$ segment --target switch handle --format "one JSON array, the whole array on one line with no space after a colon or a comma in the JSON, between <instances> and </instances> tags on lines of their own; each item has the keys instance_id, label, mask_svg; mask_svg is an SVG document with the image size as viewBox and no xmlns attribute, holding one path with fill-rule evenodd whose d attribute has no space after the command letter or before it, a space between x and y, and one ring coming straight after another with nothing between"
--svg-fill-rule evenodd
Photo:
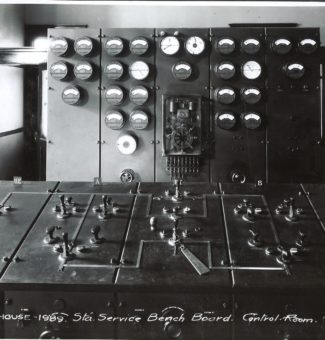
<instances>
[{"instance_id":1,"label":"switch handle","mask_svg":"<svg viewBox=\"0 0 325 340\"><path fill-rule=\"evenodd\" d=\"M180 248L180 249L182 253L191 264L196 271L199 275L203 275L209 273L210 271L210 269L197 257L187 248L183 245Z\"/></svg>"}]
</instances>

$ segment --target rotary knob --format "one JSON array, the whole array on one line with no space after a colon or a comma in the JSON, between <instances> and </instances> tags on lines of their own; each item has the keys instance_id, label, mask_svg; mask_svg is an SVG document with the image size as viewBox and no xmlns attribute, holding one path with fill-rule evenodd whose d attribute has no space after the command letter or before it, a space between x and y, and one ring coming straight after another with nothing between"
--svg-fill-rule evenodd
<instances>
[{"instance_id":1,"label":"rotary knob","mask_svg":"<svg viewBox=\"0 0 325 340\"><path fill-rule=\"evenodd\" d=\"M260 114L255 112L247 112L242 115L242 121L244 125L247 129L253 130L258 128L261 126L262 120Z\"/></svg>"},{"instance_id":2,"label":"rotary knob","mask_svg":"<svg viewBox=\"0 0 325 340\"><path fill-rule=\"evenodd\" d=\"M216 101L222 104L231 104L235 101L236 97L236 94L233 88L229 87L225 86L227 87L217 88L214 92L214 97Z\"/></svg>"},{"instance_id":3,"label":"rotary knob","mask_svg":"<svg viewBox=\"0 0 325 340\"><path fill-rule=\"evenodd\" d=\"M299 79L303 77L305 73L305 66L300 63L288 63L290 64L286 64L283 68L283 71L286 75L288 77L295 80Z\"/></svg>"},{"instance_id":4,"label":"rotary knob","mask_svg":"<svg viewBox=\"0 0 325 340\"><path fill-rule=\"evenodd\" d=\"M235 127L236 123L236 118L234 113L232 112L224 112L220 113L217 113L215 117L216 122L219 128L226 130L229 130Z\"/></svg>"}]
</instances>

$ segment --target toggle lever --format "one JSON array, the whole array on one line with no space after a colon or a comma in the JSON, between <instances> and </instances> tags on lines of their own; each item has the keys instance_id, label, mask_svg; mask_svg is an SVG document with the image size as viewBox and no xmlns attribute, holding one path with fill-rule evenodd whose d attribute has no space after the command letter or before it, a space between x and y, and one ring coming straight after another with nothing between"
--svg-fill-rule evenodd
<instances>
[{"instance_id":1,"label":"toggle lever","mask_svg":"<svg viewBox=\"0 0 325 340\"><path fill-rule=\"evenodd\" d=\"M73 255L70 251L70 248L68 238L68 234L69 233L66 232L62 233L63 243L63 250L61 256L63 259L67 260L73 257Z\"/></svg>"},{"instance_id":2,"label":"toggle lever","mask_svg":"<svg viewBox=\"0 0 325 340\"><path fill-rule=\"evenodd\" d=\"M96 225L91 228L91 232L93 235L93 237L91 237L90 242L94 244L98 244L102 243L104 239L100 237L99 236L100 231L101 229L99 225Z\"/></svg>"},{"instance_id":3,"label":"toggle lever","mask_svg":"<svg viewBox=\"0 0 325 340\"><path fill-rule=\"evenodd\" d=\"M181 244L180 247L179 246L181 252L191 264L198 274L201 275L207 274L210 270L206 265L191 252L188 248L183 245L185 244Z\"/></svg>"},{"instance_id":4,"label":"toggle lever","mask_svg":"<svg viewBox=\"0 0 325 340\"><path fill-rule=\"evenodd\" d=\"M150 224L150 229L151 231L155 231L157 226L157 218L155 217L151 217L149 222Z\"/></svg>"},{"instance_id":5,"label":"toggle lever","mask_svg":"<svg viewBox=\"0 0 325 340\"><path fill-rule=\"evenodd\" d=\"M290 222L293 222L297 220L297 218L295 206L295 201L293 197L290 197L289 200L289 208L288 215L285 215L285 219Z\"/></svg>"},{"instance_id":6,"label":"toggle lever","mask_svg":"<svg viewBox=\"0 0 325 340\"><path fill-rule=\"evenodd\" d=\"M58 242L59 238L58 237L54 237L54 234L55 230L59 230L62 228L59 226L51 226L46 228L46 232L47 236L44 239L44 243L49 244L53 244L57 242Z\"/></svg>"},{"instance_id":7,"label":"toggle lever","mask_svg":"<svg viewBox=\"0 0 325 340\"><path fill-rule=\"evenodd\" d=\"M301 231L298 232L298 237L296 241L296 245L301 248L303 248L305 245L306 241L306 237L307 235Z\"/></svg>"},{"instance_id":8,"label":"toggle lever","mask_svg":"<svg viewBox=\"0 0 325 340\"><path fill-rule=\"evenodd\" d=\"M247 207L246 212L242 217L242 219L248 222L252 222L255 221L255 209L254 209L252 204L249 204Z\"/></svg>"},{"instance_id":9,"label":"toggle lever","mask_svg":"<svg viewBox=\"0 0 325 340\"><path fill-rule=\"evenodd\" d=\"M68 217L69 215L69 213L67 213L66 205L65 203L65 199L64 195L60 195L59 197L60 201L60 205L59 205L58 209L55 210L58 211L57 215L56 215L58 219L64 219Z\"/></svg>"},{"instance_id":10,"label":"toggle lever","mask_svg":"<svg viewBox=\"0 0 325 340\"><path fill-rule=\"evenodd\" d=\"M250 232L251 236L248 240L248 244L252 247L261 247L263 243L260 238L260 234L253 230L254 229L249 229L249 234Z\"/></svg>"}]
</instances>

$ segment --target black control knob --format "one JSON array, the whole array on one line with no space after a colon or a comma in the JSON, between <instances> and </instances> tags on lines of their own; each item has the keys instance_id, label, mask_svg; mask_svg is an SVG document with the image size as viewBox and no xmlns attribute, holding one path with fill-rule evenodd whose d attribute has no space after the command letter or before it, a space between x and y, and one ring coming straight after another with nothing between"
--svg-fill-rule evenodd
<instances>
[{"instance_id":1,"label":"black control knob","mask_svg":"<svg viewBox=\"0 0 325 340\"><path fill-rule=\"evenodd\" d=\"M305 69L304 65L303 65L300 63L290 63L283 66L283 71L286 75L288 77L291 79L295 79L294 80L302 78L304 75L306 70Z\"/></svg>"},{"instance_id":2,"label":"black control knob","mask_svg":"<svg viewBox=\"0 0 325 340\"><path fill-rule=\"evenodd\" d=\"M166 322L163 328L169 338L174 339L178 338L181 336L182 332L181 326L176 323L170 322Z\"/></svg>"},{"instance_id":3,"label":"black control knob","mask_svg":"<svg viewBox=\"0 0 325 340\"><path fill-rule=\"evenodd\" d=\"M225 87L217 88L214 92L214 99L218 102L222 104L231 104L234 102L236 98L236 94L234 89L230 87L226 86Z\"/></svg>"},{"instance_id":4,"label":"black control knob","mask_svg":"<svg viewBox=\"0 0 325 340\"><path fill-rule=\"evenodd\" d=\"M234 39L233 39L229 37L224 37L217 40L214 46L217 52L218 52L223 55L227 55L231 54L235 51L235 47L236 47Z\"/></svg>"},{"instance_id":5,"label":"black control knob","mask_svg":"<svg viewBox=\"0 0 325 340\"><path fill-rule=\"evenodd\" d=\"M259 40L255 38L247 38L249 39L245 39L241 44L241 47L242 51L248 54L252 55L258 53L261 47L261 44Z\"/></svg>"},{"instance_id":6,"label":"black control knob","mask_svg":"<svg viewBox=\"0 0 325 340\"><path fill-rule=\"evenodd\" d=\"M260 114L255 112L247 112L242 115L242 121L244 125L247 129L253 130L258 128L261 126L262 120Z\"/></svg>"},{"instance_id":7,"label":"black control knob","mask_svg":"<svg viewBox=\"0 0 325 340\"><path fill-rule=\"evenodd\" d=\"M241 91L241 96L244 102L248 104L256 104L261 100L262 96L262 94L260 90L256 87L251 87L247 88L243 88Z\"/></svg>"},{"instance_id":8,"label":"black control knob","mask_svg":"<svg viewBox=\"0 0 325 340\"><path fill-rule=\"evenodd\" d=\"M289 53L292 49L292 43L289 39L285 38L280 38L275 40L271 43L271 47L274 52L279 55L284 55Z\"/></svg>"},{"instance_id":9,"label":"black control knob","mask_svg":"<svg viewBox=\"0 0 325 340\"><path fill-rule=\"evenodd\" d=\"M216 122L219 128L226 130L228 130L234 128L236 124L236 117L234 113L232 112L222 112L216 114L215 117Z\"/></svg>"},{"instance_id":10,"label":"black control knob","mask_svg":"<svg viewBox=\"0 0 325 340\"><path fill-rule=\"evenodd\" d=\"M298 47L299 51L305 54L311 54L317 50L318 46L317 42L313 39L304 39L300 41L299 40Z\"/></svg>"},{"instance_id":11,"label":"black control knob","mask_svg":"<svg viewBox=\"0 0 325 340\"><path fill-rule=\"evenodd\" d=\"M234 64L230 62L226 61L225 61L215 65L214 70L215 73L217 77L226 80L228 80L234 77L236 70Z\"/></svg>"},{"instance_id":12,"label":"black control knob","mask_svg":"<svg viewBox=\"0 0 325 340\"><path fill-rule=\"evenodd\" d=\"M39 339L60 339L56 333L55 331L50 330L46 330L44 331L40 334Z\"/></svg>"}]
</instances>

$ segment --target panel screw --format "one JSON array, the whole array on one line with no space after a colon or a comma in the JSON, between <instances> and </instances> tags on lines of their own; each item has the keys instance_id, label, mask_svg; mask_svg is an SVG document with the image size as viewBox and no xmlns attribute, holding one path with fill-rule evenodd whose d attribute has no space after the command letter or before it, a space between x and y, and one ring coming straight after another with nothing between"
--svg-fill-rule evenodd
<instances>
[{"instance_id":1,"label":"panel screw","mask_svg":"<svg viewBox=\"0 0 325 340\"><path fill-rule=\"evenodd\" d=\"M11 305L12 304L12 300L11 299L7 299L4 301L5 305Z\"/></svg>"}]
</instances>

